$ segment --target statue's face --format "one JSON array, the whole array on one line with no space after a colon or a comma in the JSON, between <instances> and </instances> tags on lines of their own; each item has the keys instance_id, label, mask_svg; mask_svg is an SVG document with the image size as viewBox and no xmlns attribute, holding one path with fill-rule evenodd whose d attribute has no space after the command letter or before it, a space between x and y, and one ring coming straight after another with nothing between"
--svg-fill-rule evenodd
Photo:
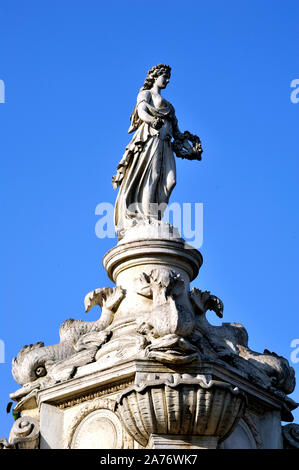
<instances>
[{"instance_id":1,"label":"statue's face","mask_svg":"<svg viewBox=\"0 0 299 470\"><path fill-rule=\"evenodd\" d=\"M164 73L158 77L155 81L155 84L161 89L165 89L167 85L169 82L170 77L169 76L167 73Z\"/></svg>"}]
</instances>

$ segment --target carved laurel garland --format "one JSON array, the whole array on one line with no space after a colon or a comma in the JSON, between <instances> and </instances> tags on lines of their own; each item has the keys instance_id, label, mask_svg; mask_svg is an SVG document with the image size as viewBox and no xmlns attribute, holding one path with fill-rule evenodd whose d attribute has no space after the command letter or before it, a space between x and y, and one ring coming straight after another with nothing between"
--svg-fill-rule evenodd
<instances>
[{"instance_id":1,"label":"carved laurel garland","mask_svg":"<svg viewBox=\"0 0 299 470\"><path fill-rule=\"evenodd\" d=\"M100 409L105 409L114 412L115 408L115 401L103 398L97 398L92 401L88 403L83 407L81 409L78 413L73 419L68 430L67 435L67 448L71 449L71 446L74 434L77 428L84 418L91 413Z\"/></svg>"}]
</instances>

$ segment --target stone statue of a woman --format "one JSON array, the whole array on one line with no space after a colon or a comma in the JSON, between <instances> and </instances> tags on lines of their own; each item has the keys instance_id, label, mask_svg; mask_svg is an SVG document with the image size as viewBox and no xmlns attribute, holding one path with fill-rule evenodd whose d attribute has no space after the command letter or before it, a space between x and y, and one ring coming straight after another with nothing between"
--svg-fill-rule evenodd
<instances>
[{"instance_id":1,"label":"stone statue of a woman","mask_svg":"<svg viewBox=\"0 0 299 470\"><path fill-rule=\"evenodd\" d=\"M173 151L181 158L195 159L200 160L202 151L199 137L190 134L189 132L180 133L173 106L161 96L161 90L166 88L170 78L171 67L160 63L149 70L144 84L137 97L137 103L130 118L131 124L128 133L136 131L123 156L117 168L117 172L112 181L114 188L120 187L115 206L115 226L119 240L123 237L126 231L135 226L153 220L161 219L172 191L176 183L176 169Z\"/></svg>"}]
</instances>

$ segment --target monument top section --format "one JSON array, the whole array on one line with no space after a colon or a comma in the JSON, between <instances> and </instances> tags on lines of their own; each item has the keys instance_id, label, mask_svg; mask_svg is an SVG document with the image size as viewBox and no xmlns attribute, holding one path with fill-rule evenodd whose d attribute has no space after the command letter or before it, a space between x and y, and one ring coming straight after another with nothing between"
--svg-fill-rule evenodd
<instances>
[{"instance_id":1,"label":"monument top section","mask_svg":"<svg viewBox=\"0 0 299 470\"><path fill-rule=\"evenodd\" d=\"M239 323L224 323L214 326L207 317L207 311L213 311L219 318L223 317L223 303L217 296L189 285L197 276L202 264L202 254L184 241L176 228L161 220L176 182L175 154L181 158L200 160L202 152L200 139L188 132L180 132L173 106L160 95L170 80L170 67L160 64L151 68L139 93L131 118L130 132L135 132L118 166L112 185L119 189L115 207L115 221L119 242L104 255L103 263L109 278L116 286L96 288L87 294L84 301L86 313L98 305L102 311L97 321L66 320L59 329L60 342L49 346L41 342L24 346L12 362L13 377L22 387L10 396L17 402L15 410L23 414L12 429L10 441L0 440L0 448L18 448L51 447L84 448L89 445L99 448L166 448L214 448L224 445L233 446L234 437L230 443L226 440L236 432L240 447L244 441L253 448L281 448L283 438L286 446L299 447L298 425L287 425L282 434L280 421L293 421L292 411L299 405L288 396L295 388L295 373L288 360L266 349L260 354L249 347L247 330Z\"/></svg>"},{"instance_id":2,"label":"monument top section","mask_svg":"<svg viewBox=\"0 0 299 470\"><path fill-rule=\"evenodd\" d=\"M170 79L171 69L169 65L159 64L149 69L144 83L137 97L137 102L130 117L131 123L129 133L135 132L131 141L126 148L123 156L117 167L117 174L113 176L112 182L115 189L120 187L115 206L115 225L119 240L123 238L127 231L150 220L158 220L162 218L172 192L176 184L176 167L173 152L180 158L186 158L192 160L201 160L202 149L200 138L187 131L182 133L179 129L178 122L173 105L161 96L161 90L165 89Z\"/></svg>"}]
</instances>

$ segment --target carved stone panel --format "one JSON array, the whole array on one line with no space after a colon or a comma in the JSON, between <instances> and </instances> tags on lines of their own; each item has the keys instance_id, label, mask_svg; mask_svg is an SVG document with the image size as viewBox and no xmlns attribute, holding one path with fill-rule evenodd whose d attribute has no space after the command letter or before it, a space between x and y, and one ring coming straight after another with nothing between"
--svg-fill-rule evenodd
<instances>
[{"instance_id":1,"label":"carved stone panel","mask_svg":"<svg viewBox=\"0 0 299 470\"><path fill-rule=\"evenodd\" d=\"M133 448L134 442L123 427L118 417L114 412L115 404L113 400L102 398L97 398L89 402L79 410L73 419L67 432L67 447L75 449L112 449Z\"/></svg>"},{"instance_id":2,"label":"carved stone panel","mask_svg":"<svg viewBox=\"0 0 299 470\"><path fill-rule=\"evenodd\" d=\"M233 432L219 447L222 449L254 449L258 448L256 441L249 427L244 420L241 419Z\"/></svg>"},{"instance_id":3,"label":"carved stone panel","mask_svg":"<svg viewBox=\"0 0 299 470\"><path fill-rule=\"evenodd\" d=\"M100 409L88 414L80 423L77 427L74 433L71 445L71 448L76 449L118 449L123 447L123 430L120 421L112 411L105 409Z\"/></svg>"}]
</instances>

